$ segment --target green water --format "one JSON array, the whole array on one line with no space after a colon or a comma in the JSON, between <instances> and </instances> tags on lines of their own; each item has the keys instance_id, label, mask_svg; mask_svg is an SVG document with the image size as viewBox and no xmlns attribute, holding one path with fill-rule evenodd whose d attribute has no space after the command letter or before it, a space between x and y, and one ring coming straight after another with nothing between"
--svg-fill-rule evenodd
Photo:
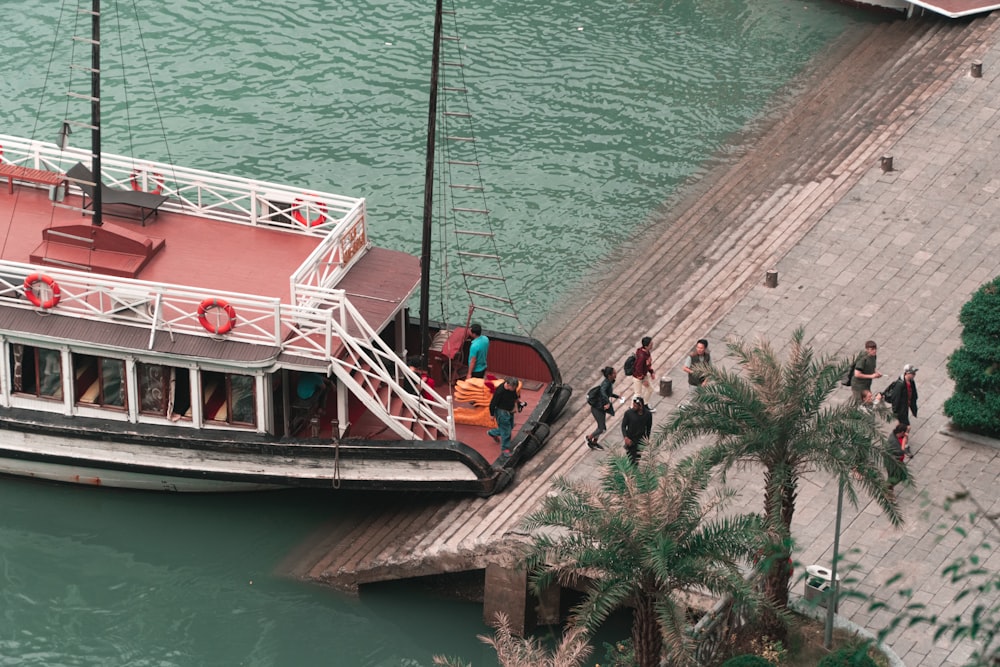
<instances>
[{"instance_id":1,"label":"green water","mask_svg":"<svg viewBox=\"0 0 1000 667\"><path fill-rule=\"evenodd\" d=\"M650 213L756 115L779 88L832 39L868 17L825 0L558 0L535 3L471 0L459 7L467 75L493 214L513 294L528 328L624 239L648 226ZM493 662L474 637L483 627L477 606L389 589L353 599L273 575L274 569L304 537L360 500L347 496L287 493L212 497L158 496L0 480L0 665L429 665L433 653L460 655L480 666ZM105 26L104 148L110 151L368 198L371 235L378 244L417 253L422 200L424 131L433 3L414 0L270 3L236 0L222 4L178 0L168 3L140 3L143 30L127 29L119 49L113 26ZM68 81L66 44L77 14L54 3L0 0L6 27L0 57L0 132L54 141L62 118L86 116L82 107L68 107L64 92L87 89L84 80ZM124 65L130 86L127 97L115 79L114 68Z\"/></svg>"}]
</instances>

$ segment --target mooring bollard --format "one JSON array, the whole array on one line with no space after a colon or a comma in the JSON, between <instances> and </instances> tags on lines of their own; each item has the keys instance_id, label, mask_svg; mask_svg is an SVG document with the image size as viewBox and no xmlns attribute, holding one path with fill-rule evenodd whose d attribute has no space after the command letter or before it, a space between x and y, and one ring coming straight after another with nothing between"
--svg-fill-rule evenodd
<instances>
[{"instance_id":1,"label":"mooring bollard","mask_svg":"<svg viewBox=\"0 0 1000 667\"><path fill-rule=\"evenodd\" d=\"M888 172L893 171L893 157L890 155L883 155L881 158L880 165L883 172Z\"/></svg>"},{"instance_id":2,"label":"mooring bollard","mask_svg":"<svg viewBox=\"0 0 1000 667\"><path fill-rule=\"evenodd\" d=\"M672 396L672 379L668 378L661 378L659 382L659 394L661 397Z\"/></svg>"},{"instance_id":3,"label":"mooring bollard","mask_svg":"<svg viewBox=\"0 0 1000 667\"><path fill-rule=\"evenodd\" d=\"M982 78L982 62L977 60L972 62L970 70L970 73L973 78Z\"/></svg>"},{"instance_id":4,"label":"mooring bollard","mask_svg":"<svg viewBox=\"0 0 1000 667\"><path fill-rule=\"evenodd\" d=\"M765 285L770 288L774 288L777 287L778 281L778 272L775 270L767 270L765 278Z\"/></svg>"}]
</instances>

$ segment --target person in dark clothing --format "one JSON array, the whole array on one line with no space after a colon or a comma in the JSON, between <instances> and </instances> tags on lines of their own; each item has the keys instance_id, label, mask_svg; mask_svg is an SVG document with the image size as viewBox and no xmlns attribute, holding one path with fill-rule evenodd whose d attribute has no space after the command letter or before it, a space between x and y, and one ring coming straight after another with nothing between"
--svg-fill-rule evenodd
<instances>
[{"instance_id":1,"label":"person in dark clothing","mask_svg":"<svg viewBox=\"0 0 1000 667\"><path fill-rule=\"evenodd\" d=\"M910 426L909 416L912 411L913 418L917 416L917 389L915 383L915 374L918 369L910 364L906 364L898 381L893 382L894 387L890 398L893 412L901 425Z\"/></svg>"},{"instance_id":2,"label":"person in dark clothing","mask_svg":"<svg viewBox=\"0 0 1000 667\"><path fill-rule=\"evenodd\" d=\"M510 443L514 422L514 411L519 397L518 390L518 379L511 377L507 377L504 382L495 392L491 400L489 408L490 414L496 419L497 427L486 432L501 445L501 451L503 455L511 455Z\"/></svg>"},{"instance_id":3,"label":"person in dark clothing","mask_svg":"<svg viewBox=\"0 0 1000 667\"><path fill-rule=\"evenodd\" d=\"M651 433L652 421L652 415L645 405L645 401L641 397L637 396L633 398L632 406L623 416L621 427L624 438L624 445L627 455L633 464L637 464L640 457L639 447L641 442L647 441Z\"/></svg>"},{"instance_id":4,"label":"person in dark clothing","mask_svg":"<svg viewBox=\"0 0 1000 667\"><path fill-rule=\"evenodd\" d=\"M597 424L597 428L586 438L587 446L591 449L604 449L598 441L600 436L606 431L606 415L614 416L615 412L612 399L620 398L613 390L614 383L617 377L617 372L612 366L602 368L602 380L599 386L595 402L591 402L588 395L591 412Z\"/></svg>"},{"instance_id":5,"label":"person in dark clothing","mask_svg":"<svg viewBox=\"0 0 1000 667\"><path fill-rule=\"evenodd\" d=\"M888 437L888 450L894 460L886 462L888 483L890 492L894 491L894 487L908 478L907 470L904 463L906 454L910 454L908 443L908 427L902 424L897 424L893 431Z\"/></svg>"}]
</instances>

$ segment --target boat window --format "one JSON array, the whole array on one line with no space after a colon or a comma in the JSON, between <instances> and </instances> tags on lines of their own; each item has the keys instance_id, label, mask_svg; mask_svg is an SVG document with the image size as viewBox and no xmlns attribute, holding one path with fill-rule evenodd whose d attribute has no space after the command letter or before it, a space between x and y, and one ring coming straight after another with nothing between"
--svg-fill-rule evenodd
<instances>
[{"instance_id":1,"label":"boat window","mask_svg":"<svg viewBox=\"0 0 1000 667\"><path fill-rule=\"evenodd\" d=\"M191 418L190 403L190 371L185 368L138 362L136 366L140 407L140 412L147 415L168 416L174 421Z\"/></svg>"},{"instance_id":2,"label":"boat window","mask_svg":"<svg viewBox=\"0 0 1000 667\"><path fill-rule=\"evenodd\" d=\"M201 375L204 416L207 421L250 426L255 425L255 380L253 376L206 371L202 371Z\"/></svg>"},{"instance_id":3,"label":"boat window","mask_svg":"<svg viewBox=\"0 0 1000 667\"><path fill-rule=\"evenodd\" d=\"M125 409L125 364L123 360L106 358L73 353L74 391L77 403Z\"/></svg>"},{"instance_id":4,"label":"boat window","mask_svg":"<svg viewBox=\"0 0 1000 667\"><path fill-rule=\"evenodd\" d=\"M28 394L43 398L61 400L63 396L62 387L62 375L61 352L55 350L14 343L10 347L11 386L13 393Z\"/></svg>"}]
</instances>

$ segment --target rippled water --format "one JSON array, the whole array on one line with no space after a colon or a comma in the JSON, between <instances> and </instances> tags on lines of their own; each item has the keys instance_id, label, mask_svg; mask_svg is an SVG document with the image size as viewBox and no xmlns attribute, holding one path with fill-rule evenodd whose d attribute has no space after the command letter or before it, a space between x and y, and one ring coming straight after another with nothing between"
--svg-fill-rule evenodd
<instances>
[{"instance_id":1,"label":"rippled water","mask_svg":"<svg viewBox=\"0 0 1000 667\"><path fill-rule=\"evenodd\" d=\"M643 228L651 211L749 121L815 51L863 16L825 0L554 1L536 6L508 0L473 0L462 5L460 23L466 71L491 207L514 299L529 330L573 283L623 238ZM120 39L105 27L104 150L179 162L185 165L368 198L374 241L418 254L420 234L431 2L228 2L223 12L192 0L147 5L139 8L141 34L132 26ZM9 74L0 85L8 131L54 140L62 117L86 118L86 106L66 106L65 89L87 90L82 76L68 84L68 40L75 15L55 5L6 0L9 22L1 63ZM62 26L45 91L45 113L37 114L53 36L60 17ZM123 95L117 66L122 65L130 88ZM457 303L449 317L462 319L465 307ZM36 55L27 63L19 56L27 51Z\"/></svg>"},{"instance_id":2,"label":"rippled water","mask_svg":"<svg viewBox=\"0 0 1000 667\"><path fill-rule=\"evenodd\" d=\"M868 17L823 0L554 0L536 3L470 0L460 7L464 56L489 195L513 295L529 328L617 244L648 226L650 213L763 108L769 98L830 40ZM478 607L394 593L354 600L273 576L273 568L309 531L338 516L353 499L293 494L211 497L154 496L0 480L0 614L0 665L429 665L433 652L463 655L480 667L492 661L473 636L482 630ZM407 1L233 0L222 4L175 0L140 5L143 30L127 29L119 49L113 25L104 27L104 148L110 151L368 198L372 235L377 243L416 253L419 243L432 2ZM67 107L65 90L86 90L84 79L67 80L69 24L78 16L54 3L0 0L6 26L0 57L0 132L54 140L62 117L86 118L85 107ZM115 65L125 65L129 94L123 94Z\"/></svg>"}]
</instances>

